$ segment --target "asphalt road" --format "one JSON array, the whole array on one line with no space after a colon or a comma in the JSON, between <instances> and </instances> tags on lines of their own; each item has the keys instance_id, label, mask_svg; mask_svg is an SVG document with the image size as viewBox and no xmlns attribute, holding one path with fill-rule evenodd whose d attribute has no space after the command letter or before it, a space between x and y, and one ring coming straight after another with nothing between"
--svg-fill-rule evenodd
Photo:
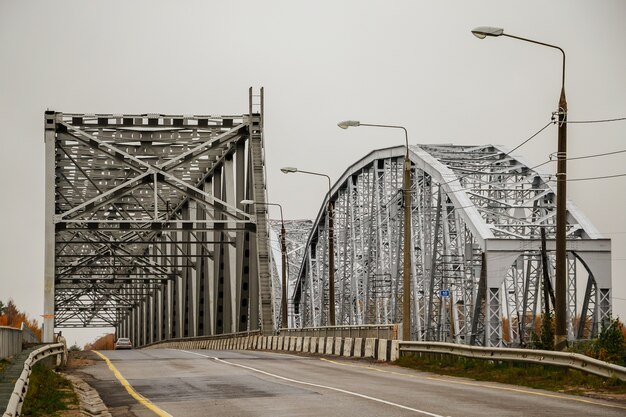
<instances>
[{"instance_id":1,"label":"asphalt road","mask_svg":"<svg viewBox=\"0 0 626 417\"><path fill-rule=\"evenodd\" d=\"M80 370L90 375L88 382L97 389L107 405L118 410L124 409L138 417L171 416L175 417L246 416L493 416L626 416L626 407L604 401L520 387L424 373L385 364L375 364L364 361L283 354L273 352L151 349L153 350L102 351L132 388L152 404L142 404L128 393L109 367L102 361ZM145 407L154 405L156 412Z\"/></svg>"}]
</instances>

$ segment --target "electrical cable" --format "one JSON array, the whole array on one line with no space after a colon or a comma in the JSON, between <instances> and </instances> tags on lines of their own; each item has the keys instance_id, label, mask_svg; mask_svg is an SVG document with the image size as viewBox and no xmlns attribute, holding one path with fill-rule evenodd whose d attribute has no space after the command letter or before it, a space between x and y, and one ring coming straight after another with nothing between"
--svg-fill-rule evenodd
<instances>
[{"instance_id":1,"label":"electrical cable","mask_svg":"<svg viewBox=\"0 0 626 417\"><path fill-rule=\"evenodd\" d=\"M597 154L587 155L575 157L566 158L566 160L571 160L586 159L591 158L600 157L617 154L626 152L626 149L623 150L615 151ZM558 161L552 159L555 155L558 152L554 152L549 155L550 159L550 161Z\"/></svg>"},{"instance_id":2,"label":"electrical cable","mask_svg":"<svg viewBox=\"0 0 626 417\"><path fill-rule=\"evenodd\" d=\"M607 175L606 176L590 177L580 178L568 179L565 181L573 181L571 182L578 181L587 181L591 180L608 179L622 177L626 177L626 173L621 173L623 174Z\"/></svg>"},{"instance_id":3,"label":"electrical cable","mask_svg":"<svg viewBox=\"0 0 626 417\"><path fill-rule=\"evenodd\" d=\"M612 122L621 121L625 121L626 117L619 117L621 118L604 119L592 120L572 121L564 121L564 123L573 124L582 124L601 123Z\"/></svg>"}]
</instances>

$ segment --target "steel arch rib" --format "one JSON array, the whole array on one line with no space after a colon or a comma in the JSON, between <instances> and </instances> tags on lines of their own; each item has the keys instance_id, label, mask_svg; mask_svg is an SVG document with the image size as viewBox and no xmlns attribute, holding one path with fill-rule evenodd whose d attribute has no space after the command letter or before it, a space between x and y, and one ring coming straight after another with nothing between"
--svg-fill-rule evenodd
<instances>
[{"instance_id":1,"label":"steel arch rib","mask_svg":"<svg viewBox=\"0 0 626 417\"><path fill-rule=\"evenodd\" d=\"M546 229L549 265L553 265L555 191L548 176L531 169L522 157L509 154L503 146L420 145L410 147L409 158L412 164L413 280L414 316L420 328L413 329L413 337L479 343L494 345L528 343L531 330L515 328L538 305L539 289L544 285L538 277L541 271L534 263L541 249L540 229ZM399 265L399 260L378 268L391 276L390 288L383 296L393 300L372 303L370 291L377 274L362 270L391 257L399 258L399 240L396 236L401 227L393 210L394 198L386 202L375 196L390 195L398 186L398 181L390 177L396 174L406 151L404 145L372 151L347 169L331 188L330 196L337 208L346 210L339 222L351 232L336 230L335 239L352 240L336 245L340 261L338 271L347 260L341 256L352 256L354 263L350 278L359 282L336 286L341 293L336 307L342 312L351 310L338 324L363 324L363 320L398 321L397 302L403 294L394 271ZM326 205L325 200L320 208L307 241L294 289L294 303L302 302L299 313L301 325L324 325L319 314L329 307L322 304L304 305L326 297L323 292L328 278L317 274L325 269L319 252L324 250ZM607 317L610 309L610 244L572 202L568 201L568 250L592 265L602 300L592 317ZM377 213L376 220L354 217L354 203L362 213ZM575 291L576 269L572 264L569 291ZM354 197L354 180L362 183L361 195ZM577 306L571 305L568 319L573 323ZM443 289L450 290L450 302L438 293ZM381 177L375 176L373 166L380 166ZM379 228L375 234L371 229L373 222ZM436 200L436 190L440 190L442 197ZM503 333L502 322L507 322L507 330ZM348 269L343 267L344 280ZM576 294L570 294L572 304Z\"/></svg>"}]
</instances>

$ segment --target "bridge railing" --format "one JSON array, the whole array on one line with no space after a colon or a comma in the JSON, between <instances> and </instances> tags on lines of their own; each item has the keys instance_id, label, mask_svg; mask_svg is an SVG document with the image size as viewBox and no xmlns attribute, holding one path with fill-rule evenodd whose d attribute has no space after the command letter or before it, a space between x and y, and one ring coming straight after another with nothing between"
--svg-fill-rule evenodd
<instances>
[{"instance_id":1,"label":"bridge railing","mask_svg":"<svg viewBox=\"0 0 626 417\"><path fill-rule=\"evenodd\" d=\"M42 342L39 338L30 328L26 326L22 322L21 326L22 338L23 343L36 344Z\"/></svg>"},{"instance_id":2,"label":"bridge railing","mask_svg":"<svg viewBox=\"0 0 626 417\"><path fill-rule=\"evenodd\" d=\"M626 382L626 368L576 353L510 348L482 347L440 342L401 341L383 337L361 337L356 334L356 326L346 326L345 331L351 330L351 335L338 336L339 328L281 329L280 335L264 336L257 332L247 332L205 337L173 339L149 345L158 348L188 349L245 350L271 350L313 353L359 358L369 358L380 361L395 361L401 356L410 354L419 355L446 355L496 361L523 362L564 367L574 369L608 378L617 378ZM374 331L373 326L361 326L363 331ZM307 334L298 333L298 330L309 330ZM392 324L388 330L394 330ZM324 336L323 330L329 331ZM402 330L395 327L396 332Z\"/></svg>"},{"instance_id":3,"label":"bridge railing","mask_svg":"<svg viewBox=\"0 0 626 417\"><path fill-rule=\"evenodd\" d=\"M23 334L22 330L16 328L4 326L0 326L0 359L4 359L22 352Z\"/></svg>"},{"instance_id":4,"label":"bridge railing","mask_svg":"<svg viewBox=\"0 0 626 417\"><path fill-rule=\"evenodd\" d=\"M185 342L193 342L215 340L227 339L231 339L245 337L249 337L256 336L261 334L261 330L255 330L253 331L249 331L232 333L224 334L190 337L174 338L160 341L156 341L139 347L143 348L152 347L156 347L160 345L168 344L170 345Z\"/></svg>"},{"instance_id":5,"label":"bridge railing","mask_svg":"<svg viewBox=\"0 0 626 417\"><path fill-rule=\"evenodd\" d=\"M420 342L400 341L398 345L400 355L409 353L416 354L444 354L477 359L501 361L522 362L566 367L609 378L617 378L626 382L626 368L621 366L598 360L581 354L566 352L510 348L482 347L440 342Z\"/></svg>"},{"instance_id":6,"label":"bridge railing","mask_svg":"<svg viewBox=\"0 0 626 417\"><path fill-rule=\"evenodd\" d=\"M358 338L371 338L391 340L397 340L402 331L401 324L386 324L384 325L359 325L337 326L306 327L304 328L282 328L278 330L279 334L283 336L302 337L308 336L313 337L325 337Z\"/></svg>"},{"instance_id":7,"label":"bridge railing","mask_svg":"<svg viewBox=\"0 0 626 417\"><path fill-rule=\"evenodd\" d=\"M67 351L65 341L63 338L61 343L49 344L37 349L33 351L25 361L23 370L20 376L17 380L5 411L2 417L11 417L20 416L23 404L29 385L29 378L33 367L35 363L50 356L59 355L61 359L61 363L65 363L67 359Z\"/></svg>"}]
</instances>

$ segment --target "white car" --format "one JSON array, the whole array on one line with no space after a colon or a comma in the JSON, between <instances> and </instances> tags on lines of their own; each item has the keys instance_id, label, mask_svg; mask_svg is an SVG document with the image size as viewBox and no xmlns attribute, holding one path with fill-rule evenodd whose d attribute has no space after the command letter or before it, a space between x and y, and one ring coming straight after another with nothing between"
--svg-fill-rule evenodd
<instances>
[{"instance_id":1,"label":"white car","mask_svg":"<svg viewBox=\"0 0 626 417\"><path fill-rule=\"evenodd\" d=\"M122 349L132 349L133 345L129 338L118 338L116 342L115 343L114 348L115 350Z\"/></svg>"}]
</instances>

